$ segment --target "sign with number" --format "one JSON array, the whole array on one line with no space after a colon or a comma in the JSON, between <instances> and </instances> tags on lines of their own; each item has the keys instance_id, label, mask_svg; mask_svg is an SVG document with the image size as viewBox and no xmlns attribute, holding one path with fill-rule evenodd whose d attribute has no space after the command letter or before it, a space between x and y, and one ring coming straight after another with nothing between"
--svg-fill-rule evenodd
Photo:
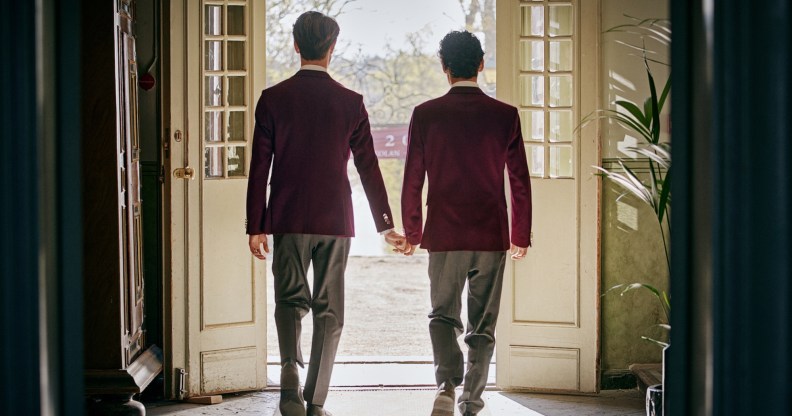
<instances>
[{"instance_id":1,"label":"sign with number","mask_svg":"<svg viewBox=\"0 0 792 416\"><path fill-rule=\"evenodd\" d=\"M383 159L405 159L407 154L408 134L409 124L399 125L377 126L372 127L372 133L375 151L378 158Z\"/></svg>"}]
</instances>

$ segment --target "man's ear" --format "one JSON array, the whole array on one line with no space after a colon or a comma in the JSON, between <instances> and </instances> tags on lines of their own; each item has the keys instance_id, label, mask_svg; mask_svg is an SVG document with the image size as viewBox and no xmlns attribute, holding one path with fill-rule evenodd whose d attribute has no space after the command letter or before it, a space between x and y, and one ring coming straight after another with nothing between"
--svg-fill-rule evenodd
<instances>
[{"instance_id":1,"label":"man's ear","mask_svg":"<svg viewBox=\"0 0 792 416\"><path fill-rule=\"evenodd\" d=\"M299 53L300 55L300 52L298 44L295 41L294 43L294 49L298 55Z\"/></svg>"},{"instance_id":2,"label":"man's ear","mask_svg":"<svg viewBox=\"0 0 792 416\"><path fill-rule=\"evenodd\" d=\"M479 65L478 72L482 72L484 68L484 60L482 59Z\"/></svg>"}]
</instances>

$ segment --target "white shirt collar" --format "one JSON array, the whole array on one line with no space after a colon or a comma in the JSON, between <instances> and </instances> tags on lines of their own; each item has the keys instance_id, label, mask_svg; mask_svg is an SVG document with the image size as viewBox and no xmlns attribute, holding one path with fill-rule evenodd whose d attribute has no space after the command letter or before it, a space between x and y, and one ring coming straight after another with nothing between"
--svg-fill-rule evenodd
<instances>
[{"instance_id":1,"label":"white shirt collar","mask_svg":"<svg viewBox=\"0 0 792 416\"><path fill-rule=\"evenodd\" d=\"M327 68L317 65L305 65L301 66L300 70L309 70L318 71L327 72Z\"/></svg>"},{"instance_id":2,"label":"white shirt collar","mask_svg":"<svg viewBox=\"0 0 792 416\"><path fill-rule=\"evenodd\" d=\"M478 88L479 87L477 83L478 82L468 81L459 81L452 84L451 87L474 87Z\"/></svg>"}]
</instances>

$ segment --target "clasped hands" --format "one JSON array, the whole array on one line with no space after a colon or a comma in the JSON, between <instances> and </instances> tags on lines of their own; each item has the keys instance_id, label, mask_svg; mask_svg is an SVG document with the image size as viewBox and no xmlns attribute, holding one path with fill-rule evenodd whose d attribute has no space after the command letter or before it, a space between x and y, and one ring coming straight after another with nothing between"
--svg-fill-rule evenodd
<instances>
[{"instance_id":1,"label":"clasped hands","mask_svg":"<svg viewBox=\"0 0 792 416\"><path fill-rule=\"evenodd\" d=\"M414 252L416 248L416 246L411 245L403 234L399 233L394 230L390 230L389 232L385 234L385 241L389 244L394 247L393 250L394 252L401 253L407 256L411 256Z\"/></svg>"},{"instance_id":2,"label":"clasped hands","mask_svg":"<svg viewBox=\"0 0 792 416\"><path fill-rule=\"evenodd\" d=\"M407 256L413 255L417 246L410 244L404 235L391 229L384 237L386 242L392 246L394 252L401 253ZM249 245L251 253L257 258L261 260L266 260L265 253L269 253L269 248L265 234L249 235ZM512 244L509 253L513 260L519 260L525 257L527 251L527 247L519 247Z\"/></svg>"},{"instance_id":3,"label":"clasped hands","mask_svg":"<svg viewBox=\"0 0 792 416\"><path fill-rule=\"evenodd\" d=\"M392 230L385 234L385 241L394 247L393 251L399 253L409 256L414 254L416 247L408 242L405 236L393 230ZM527 247L520 247L512 244L509 251L510 257L514 260L521 260L527 255Z\"/></svg>"}]
</instances>

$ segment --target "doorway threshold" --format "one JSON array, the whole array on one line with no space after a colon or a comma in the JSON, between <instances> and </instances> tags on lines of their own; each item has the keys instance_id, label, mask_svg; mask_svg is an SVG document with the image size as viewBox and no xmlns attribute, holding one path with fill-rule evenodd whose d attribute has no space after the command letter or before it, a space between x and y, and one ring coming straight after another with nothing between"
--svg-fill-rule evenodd
<instances>
[{"instance_id":1,"label":"doorway threshold","mask_svg":"<svg viewBox=\"0 0 792 416\"><path fill-rule=\"evenodd\" d=\"M330 384L331 388L348 388L352 389L373 388L424 388L435 389L434 365L431 356L343 356L336 359ZM267 373L269 386L275 386L279 384L281 368L278 357L268 357ZM489 371L488 384L495 384L495 363L491 362ZM307 371L307 363L305 368L299 368L301 381L304 383Z\"/></svg>"}]
</instances>

